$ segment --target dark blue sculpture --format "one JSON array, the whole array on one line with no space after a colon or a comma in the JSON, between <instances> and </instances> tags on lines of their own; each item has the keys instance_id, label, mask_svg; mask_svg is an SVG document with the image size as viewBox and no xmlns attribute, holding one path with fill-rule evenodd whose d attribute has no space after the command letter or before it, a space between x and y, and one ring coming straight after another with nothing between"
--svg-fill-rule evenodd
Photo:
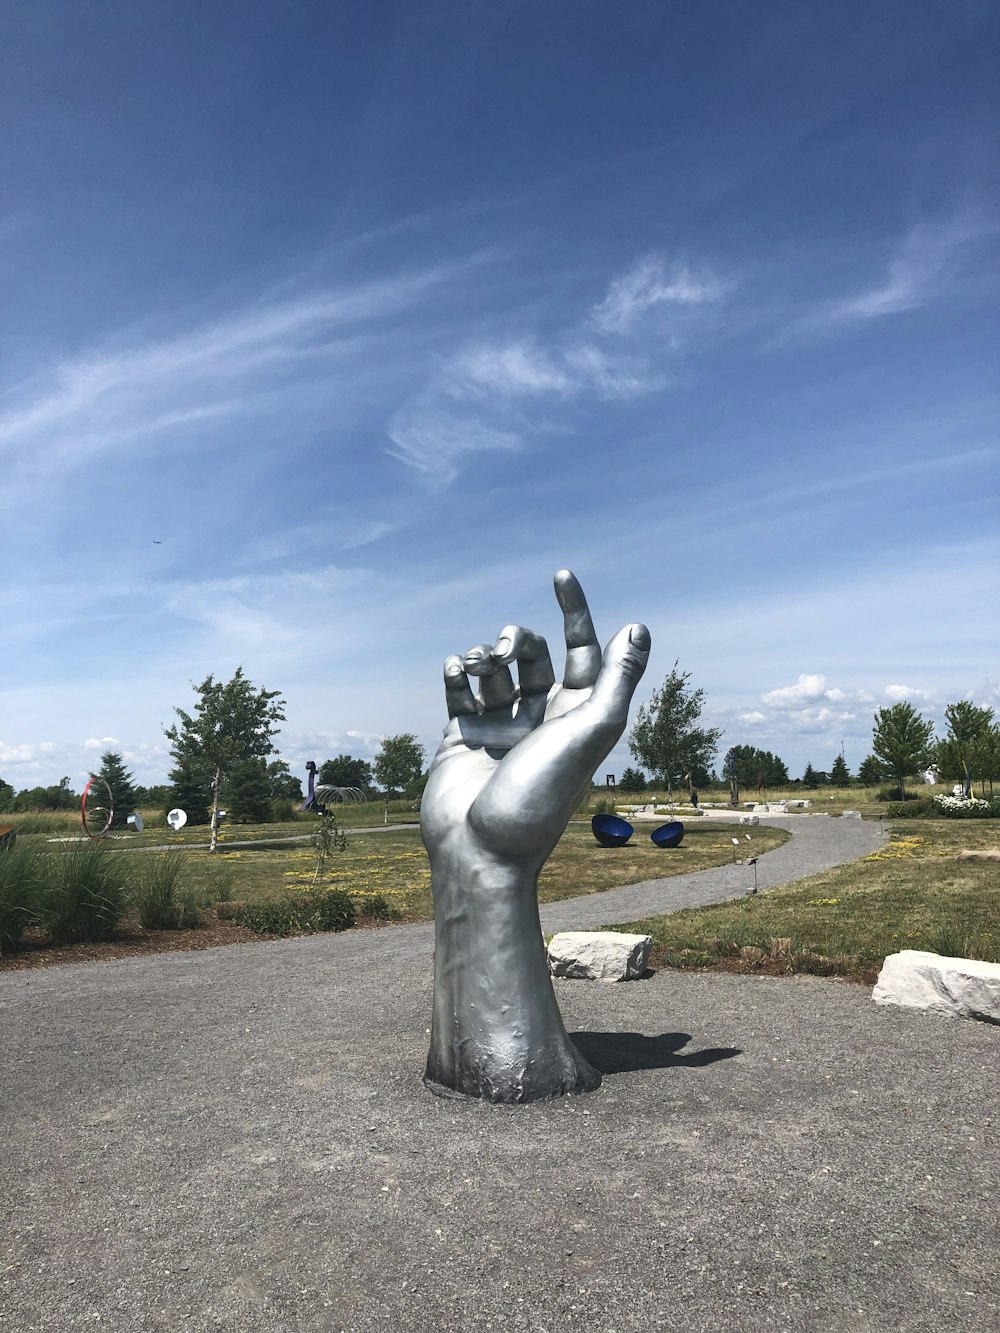
<instances>
[{"instance_id":1,"label":"dark blue sculpture","mask_svg":"<svg viewBox=\"0 0 1000 1333\"><path fill-rule=\"evenodd\" d=\"M615 847L624 846L630 839L634 831L633 826L623 818L608 814L598 814L593 817L591 823L593 833L600 845L606 847Z\"/></svg>"},{"instance_id":2,"label":"dark blue sculpture","mask_svg":"<svg viewBox=\"0 0 1000 1333\"><path fill-rule=\"evenodd\" d=\"M655 846L659 848L670 848L677 847L683 838L684 830L684 823L675 820L660 826L651 833L650 837Z\"/></svg>"}]
</instances>

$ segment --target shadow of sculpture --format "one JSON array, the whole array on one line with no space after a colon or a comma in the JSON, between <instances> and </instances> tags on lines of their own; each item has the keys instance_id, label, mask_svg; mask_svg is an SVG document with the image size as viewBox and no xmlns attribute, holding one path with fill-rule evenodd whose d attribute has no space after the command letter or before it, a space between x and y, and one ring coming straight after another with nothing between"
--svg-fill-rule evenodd
<instances>
[{"instance_id":1,"label":"shadow of sculpture","mask_svg":"<svg viewBox=\"0 0 1000 1333\"><path fill-rule=\"evenodd\" d=\"M569 1034L573 1043L588 1062L604 1075L633 1071L674 1067L701 1067L742 1054L741 1048L708 1048L684 1054L681 1049L692 1039L690 1034L674 1032L651 1036L633 1032L596 1032L584 1031Z\"/></svg>"}]
</instances>

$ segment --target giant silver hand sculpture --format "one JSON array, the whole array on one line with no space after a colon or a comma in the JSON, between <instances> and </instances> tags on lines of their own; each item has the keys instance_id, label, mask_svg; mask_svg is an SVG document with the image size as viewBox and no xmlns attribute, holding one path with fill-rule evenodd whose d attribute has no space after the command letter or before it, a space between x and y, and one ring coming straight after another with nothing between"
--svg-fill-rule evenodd
<instances>
[{"instance_id":1,"label":"giant silver hand sculpture","mask_svg":"<svg viewBox=\"0 0 1000 1333\"><path fill-rule=\"evenodd\" d=\"M531 1101L596 1088L602 1079L571 1044L562 1022L549 976L538 912L537 877L596 770L625 729L630 701L647 663L651 637L643 624L628 625L610 641L602 656L584 594L574 574L564 570L555 575L555 592L564 613L567 654L564 680L557 685L545 639L519 626L506 626L494 643L445 660L445 686L450 720L431 766L422 804L421 831L431 864L436 940L432 1035L425 1080L433 1089L501 1102ZM480 697L473 696L469 675L480 677ZM516 689L509 666L517 662L519 683Z\"/></svg>"}]
</instances>

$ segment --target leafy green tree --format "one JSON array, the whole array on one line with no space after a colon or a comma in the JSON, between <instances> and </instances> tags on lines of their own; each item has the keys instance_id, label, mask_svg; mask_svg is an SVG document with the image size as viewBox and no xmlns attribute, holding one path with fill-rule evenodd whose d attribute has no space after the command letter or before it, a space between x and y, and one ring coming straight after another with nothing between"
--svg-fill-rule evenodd
<instances>
[{"instance_id":1,"label":"leafy green tree","mask_svg":"<svg viewBox=\"0 0 1000 1333\"><path fill-rule=\"evenodd\" d=\"M71 789L69 776L64 776L57 784L47 787L40 786L20 791L13 800L13 811L20 812L35 810L47 810L51 811L69 809L80 806L81 795Z\"/></svg>"},{"instance_id":2,"label":"leafy green tree","mask_svg":"<svg viewBox=\"0 0 1000 1333\"><path fill-rule=\"evenodd\" d=\"M1000 776L1000 732L994 722L993 708L976 706L969 699L945 706L946 736L934 748L934 762L942 777L950 781L980 780L984 794L987 779L992 791L993 778Z\"/></svg>"},{"instance_id":3,"label":"leafy green tree","mask_svg":"<svg viewBox=\"0 0 1000 1333\"><path fill-rule=\"evenodd\" d=\"M885 773L881 764L873 755L869 755L861 764L858 771L858 782L865 787L877 786L883 780Z\"/></svg>"},{"instance_id":4,"label":"leafy green tree","mask_svg":"<svg viewBox=\"0 0 1000 1333\"><path fill-rule=\"evenodd\" d=\"M630 766L624 770L618 783L618 789L626 793L641 792L645 791L647 787L647 780L642 771Z\"/></svg>"},{"instance_id":5,"label":"leafy green tree","mask_svg":"<svg viewBox=\"0 0 1000 1333\"><path fill-rule=\"evenodd\" d=\"M674 784L687 774L694 785L705 786L722 730L697 726L704 704L704 690L689 688L690 673L680 671L676 662L659 690L654 691L648 703L640 705L628 742L631 753L641 766L657 776L670 792Z\"/></svg>"},{"instance_id":6,"label":"leafy green tree","mask_svg":"<svg viewBox=\"0 0 1000 1333\"><path fill-rule=\"evenodd\" d=\"M126 828L128 815L134 812L138 805L133 776L126 768L122 757L118 752L108 751L101 756L101 767L96 772L96 776L103 779L108 785L111 792L113 812L112 828Z\"/></svg>"},{"instance_id":7,"label":"leafy green tree","mask_svg":"<svg viewBox=\"0 0 1000 1333\"><path fill-rule=\"evenodd\" d=\"M318 771L318 783L346 787L351 787L365 790L372 784L373 773L371 764L364 759L355 758L350 755L340 754L334 758L326 760Z\"/></svg>"},{"instance_id":8,"label":"leafy green tree","mask_svg":"<svg viewBox=\"0 0 1000 1333\"><path fill-rule=\"evenodd\" d=\"M809 789L814 789L820 785L820 775L818 771L814 769L811 763L807 763L802 779L802 786Z\"/></svg>"},{"instance_id":9,"label":"leafy green tree","mask_svg":"<svg viewBox=\"0 0 1000 1333\"><path fill-rule=\"evenodd\" d=\"M735 775L738 785L750 788L764 787L773 789L787 785L789 778L787 768L782 760L770 752L747 745L739 745L731 748L724 757L723 769L731 776Z\"/></svg>"},{"instance_id":10,"label":"leafy green tree","mask_svg":"<svg viewBox=\"0 0 1000 1333\"><path fill-rule=\"evenodd\" d=\"M205 765L194 755L181 754L169 775L171 780L164 803L164 809L181 808L186 814L188 823L192 825L208 825L211 815L212 789L210 773Z\"/></svg>"},{"instance_id":11,"label":"leafy green tree","mask_svg":"<svg viewBox=\"0 0 1000 1333\"><path fill-rule=\"evenodd\" d=\"M904 782L906 777L915 774L928 765L932 756L933 723L925 720L909 702L903 701L876 711L874 716L873 751L891 777L896 780L901 798L905 798Z\"/></svg>"},{"instance_id":12,"label":"leafy green tree","mask_svg":"<svg viewBox=\"0 0 1000 1333\"><path fill-rule=\"evenodd\" d=\"M275 760L268 764L266 769L269 781L270 794L273 799L282 800L301 801L303 797L303 791L301 781L297 776L291 774L288 764L282 760Z\"/></svg>"},{"instance_id":13,"label":"leafy green tree","mask_svg":"<svg viewBox=\"0 0 1000 1333\"><path fill-rule=\"evenodd\" d=\"M279 692L256 688L239 667L230 682L216 682L211 674L195 688L198 699L193 716L176 707L179 723L165 729L177 767L175 774L183 765L193 775L199 774L211 787L211 831L210 851L214 853L217 846L219 798L223 779L236 765L253 760L263 760L275 750L273 739L278 729L276 724L284 719L284 701Z\"/></svg>"},{"instance_id":14,"label":"leafy green tree","mask_svg":"<svg viewBox=\"0 0 1000 1333\"><path fill-rule=\"evenodd\" d=\"M15 796L15 790L13 786L0 778L0 811L7 811L12 809Z\"/></svg>"},{"instance_id":15,"label":"leafy green tree","mask_svg":"<svg viewBox=\"0 0 1000 1333\"><path fill-rule=\"evenodd\" d=\"M422 777L425 754L424 747L418 743L416 734L404 733L394 736L385 737L374 762L374 775L389 800L397 793L404 791Z\"/></svg>"},{"instance_id":16,"label":"leafy green tree","mask_svg":"<svg viewBox=\"0 0 1000 1333\"><path fill-rule=\"evenodd\" d=\"M830 770L829 778L832 785L838 787L849 787L852 782L852 776L844 758L842 754L837 754Z\"/></svg>"},{"instance_id":17,"label":"leafy green tree","mask_svg":"<svg viewBox=\"0 0 1000 1333\"><path fill-rule=\"evenodd\" d=\"M272 817L272 802L271 782L264 759L248 759L235 761L229 769L222 785L222 797L227 807L228 818L233 822L258 824L270 822Z\"/></svg>"},{"instance_id":18,"label":"leafy green tree","mask_svg":"<svg viewBox=\"0 0 1000 1333\"><path fill-rule=\"evenodd\" d=\"M140 809L169 809L172 793L172 789L169 784L158 784L146 786L140 784L135 787L135 795L136 807Z\"/></svg>"}]
</instances>

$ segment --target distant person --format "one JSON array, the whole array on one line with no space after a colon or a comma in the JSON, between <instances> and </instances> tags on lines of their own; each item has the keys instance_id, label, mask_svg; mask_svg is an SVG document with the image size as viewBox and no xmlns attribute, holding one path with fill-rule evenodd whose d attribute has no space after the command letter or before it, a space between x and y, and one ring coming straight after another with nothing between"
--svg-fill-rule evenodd
<instances>
[{"instance_id":1,"label":"distant person","mask_svg":"<svg viewBox=\"0 0 1000 1333\"><path fill-rule=\"evenodd\" d=\"M698 793L695 787L692 785L690 792L690 802L693 807L697 808L698 802Z\"/></svg>"}]
</instances>

